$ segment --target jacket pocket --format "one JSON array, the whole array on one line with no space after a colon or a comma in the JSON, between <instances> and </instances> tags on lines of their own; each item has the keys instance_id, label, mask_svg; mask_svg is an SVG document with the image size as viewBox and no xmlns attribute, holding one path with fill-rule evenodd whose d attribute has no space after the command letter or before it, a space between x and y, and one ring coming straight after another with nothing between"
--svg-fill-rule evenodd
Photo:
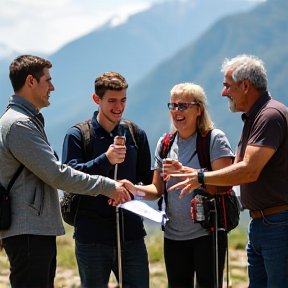
<instances>
[{"instance_id":1,"label":"jacket pocket","mask_svg":"<svg viewBox=\"0 0 288 288\"><path fill-rule=\"evenodd\" d=\"M37 212L38 217L39 216L41 215L43 211L44 199L44 190L43 183L39 183L39 185L35 187L35 188L32 195L31 195L32 197L29 204L30 207Z\"/></svg>"}]
</instances>

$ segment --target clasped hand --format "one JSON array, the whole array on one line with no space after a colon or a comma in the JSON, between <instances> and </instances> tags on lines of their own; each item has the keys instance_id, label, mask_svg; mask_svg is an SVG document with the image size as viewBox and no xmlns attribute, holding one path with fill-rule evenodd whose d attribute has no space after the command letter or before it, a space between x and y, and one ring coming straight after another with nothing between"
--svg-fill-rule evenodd
<instances>
[{"instance_id":1,"label":"clasped hand","mask_svg":"<svg viewBox=\"0 0 288 288\"><path fill-rule=\"evenodd\" d=\"M133 196L144 196L146 192L142 192L138 190L137 189L134 185L133 183L126 179L124 179L116 182L116 190L118 186L119 192L119 198L117 199L112 199L112 198L108 200L108 204L114 206L118 206L118 205L126 202L129 201L135 197ZM127 196L128 193L128 198Z\"/></svg>"}]
</instances>

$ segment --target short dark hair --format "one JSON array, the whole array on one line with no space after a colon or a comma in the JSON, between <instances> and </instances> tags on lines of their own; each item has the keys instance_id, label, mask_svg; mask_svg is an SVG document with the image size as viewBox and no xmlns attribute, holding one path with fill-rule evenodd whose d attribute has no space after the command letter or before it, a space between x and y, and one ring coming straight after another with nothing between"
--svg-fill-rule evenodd
<instances>
[{"instance_id":1,"label":"short dark hair","mask_svg":"<svg viewBox=\"0 0 288 288\"><path fill-rule=\"evenodd\" d=\"M43 70L45 67L49 68L53 67L52 66L51 62L45 59L36 56L30 55L22 55L14 59L9 68L9 77L13 88L15 92L19 91L24 85L27 77L28 75L32 75L39 83L40 78L44 75Z\"/></svg>"},{"instance_id":2,"label":"short dark hair","mask_svg":"<svg viewBox=\"0 0 288 288\"><path fill-rule=\"evenodd\" d=\"M111 71L102 74L98 77L96 78L95 83L95 94L101 99L105 94L107 90L113 90L120 91L128 88L128 84L123 76L116 72Z\"/></svg>"}]
</instances>

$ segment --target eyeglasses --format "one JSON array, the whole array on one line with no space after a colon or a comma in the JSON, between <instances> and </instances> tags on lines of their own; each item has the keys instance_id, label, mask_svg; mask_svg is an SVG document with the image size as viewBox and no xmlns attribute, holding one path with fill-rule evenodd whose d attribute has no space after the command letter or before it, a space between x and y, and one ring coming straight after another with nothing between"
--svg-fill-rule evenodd
<instances>
[{"instance_id":1,"label":"eyeglasses","mask_svg":"<svg viewBox=\"0 0 288 288\"><path fill-rule=\"evenodd\" d=\"M181 103L168 103L167 106L168 104L168 108L171 112L171 110L176 110L176 108L178 108L177 110L179 111L183 111L187 110L190 106L195 105L199 106L199 103L195 102L183 102Z\"/></svg>"}]
</instances>

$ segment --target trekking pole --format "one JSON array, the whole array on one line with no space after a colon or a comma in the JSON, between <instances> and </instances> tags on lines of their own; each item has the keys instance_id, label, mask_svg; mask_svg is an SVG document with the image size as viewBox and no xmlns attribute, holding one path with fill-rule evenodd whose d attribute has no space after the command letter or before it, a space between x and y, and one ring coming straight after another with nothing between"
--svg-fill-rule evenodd
<instances>
[{"instance_id":1,"label":"trekking pole","mask_svg":"<svg viewBox=\"0 0 288 288\"><path fill-rule=\"evenodd\" d=\"M232 288L232 281L230 279L229 263L229 248L228 239L228 235L226 234L227 239L227 243L226 258L227 256L226 263L226 270L227 270L226 272L227 288Z\"/></svg>"},{"instance_id":2,"label":"trekking pole","mask_svg":"<svg viewBox=\"0 0 288 288\"><path fill-rule=\"evenodd\" d=\"M216 198L214 198L213 201L214 201L214 205L215 221L215 231L214 229L215 237L215 272L216 288L219 288L219 272L218 249L218 217L216 203Z\"/></svg>"},{"instance_id":3,"label":"trekking pole","mask_svg":"<svg viewBox=\"0 0 288 288\"><path fill-rule=\"evenodd\" d=\"M119 288L122 288L122 263L121 246L120 219L119 215L120 211L119 207L117 205L116 207L116 218L117 236L117 243L118 261L118 270L119 284ZM119 145L125 145L125 136L116 136L114 139L114 144ZM118 168L118 164L119 163L115 164L114 173L114 179L116 182L117 178Z\"/></svg>"},{"instance_id":4,"label":"trekking pole","mask_svg":"<svg viewBox=\"0 0 288 288\"><path fill-rule=\"evenodd\" d=\"M117 205L116 210L116 215L117 233L117 243L118 261L118 266L119 288L122 288L122 263L121 246L120 228L120 225L119 208ZM118 164L115 165L118 166Z\"/></svg>"}]
</instances>

